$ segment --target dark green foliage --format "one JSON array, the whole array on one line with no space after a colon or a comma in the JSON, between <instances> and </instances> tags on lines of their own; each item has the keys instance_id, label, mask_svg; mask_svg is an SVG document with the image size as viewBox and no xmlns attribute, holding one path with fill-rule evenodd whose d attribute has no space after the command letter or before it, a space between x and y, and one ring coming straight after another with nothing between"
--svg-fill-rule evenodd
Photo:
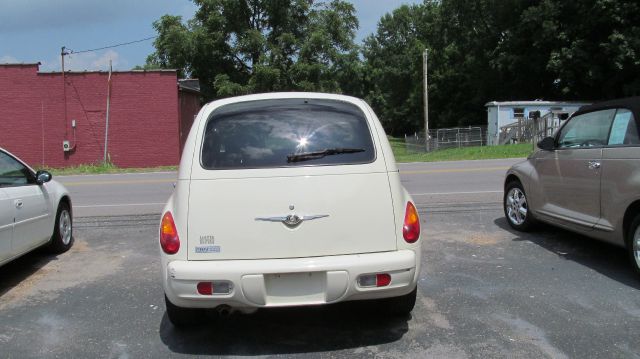
<instances>
[{"instance_id":1,"label":"dark green foliage","mask_svg":"<svg viewBox=\"0 0 640 359\"><path fill-rule=\"evenodd\" d=\"M194 0L198 8L194 18L185 23L179 17L166 15L153 24L159 35L155 42L156 52L148 57L147 63L180 70L181 74L200 79L202 88L208 98L217 98L249 93L292 90L336 92L352 91L360 88L360 62L354 38L358 23L353 6L346 1L336 0L315 4L308 0Z\"/></svg>"},{"instance_id":2,"label":"dark green foliage","mask_svg":"<svg viewBox=\"0 0 640 359\"><path fill-rule=\"evenodd\" d=\"M153 24L160 36L155 41L156 52L148 57L146 68L178 68L182 74L199 78L206 97L210 99L246 93L299 90L343 93L365 98L375 109L389 134L400 135L423 129L422 52L429 49L429 96L430 128L441 128L486 123L485 103L494 100L580 100L593 101L640 94L640 3L636 0L425 0L422 4L400 7L380 19L377 31L365 39L361 49L353 42L358 23L353 6L344 0L317 2L309 0L193 0L199 8L194 18L185 23L178 17L166 15Z\"/></svg>"},{"instance_id":3,"label":"dark green foliage","mask_svg":"<svg viewBox=\"0 0 640 359\"><path fill-rule=\"evenodd\" d=\"M580 100L593 101L640 94L640 4L634 0L588 0L574 1L552 0L453 0L427 1L421 5L400 7L381 19L377 32L366 39L363 50L367 87L367 98L382 116L387 130L396 135L423 129L422 72L421 52L429 48L430 127L437 128L486 123L485 103L494 100Z\"/></svg>"}]
</instances>

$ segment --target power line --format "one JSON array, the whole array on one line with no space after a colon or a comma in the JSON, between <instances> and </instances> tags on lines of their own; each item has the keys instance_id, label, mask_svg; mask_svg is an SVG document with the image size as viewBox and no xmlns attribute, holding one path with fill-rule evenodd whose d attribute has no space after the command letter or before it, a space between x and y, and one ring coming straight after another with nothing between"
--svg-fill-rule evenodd
<instances>
[{"instance_id":1,"label":"power line","mask_svg":"<svg viewBox=\"0 0 640 359\"><path fill-rule=\"evenodd\" d=\"M150 40L159 37L157 36L158 35L138 40L112 45L94 49L91 49L79 51L69 50L68 54L77 54L96 51L123 46L141 42Z\"/></svg>"}]
</instances>

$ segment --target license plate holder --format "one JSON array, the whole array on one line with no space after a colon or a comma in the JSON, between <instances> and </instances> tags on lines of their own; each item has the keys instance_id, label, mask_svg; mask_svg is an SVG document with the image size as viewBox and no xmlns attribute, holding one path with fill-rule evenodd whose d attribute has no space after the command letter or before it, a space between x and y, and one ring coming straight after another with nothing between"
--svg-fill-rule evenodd
<instances>
[{"instance_id":1,"label":"license plate holder","mask_svg":"<svg viewBox=\"0 0 640 359\"><path fill-rule=\"evenodd\" d=\"M321 303L325 303L326 283L326 272L303 272L301 273L289 273L267 274L264 276L266 295L266 300L268 305L289 304L287 305Z\"/></svg>"}]
</instances>

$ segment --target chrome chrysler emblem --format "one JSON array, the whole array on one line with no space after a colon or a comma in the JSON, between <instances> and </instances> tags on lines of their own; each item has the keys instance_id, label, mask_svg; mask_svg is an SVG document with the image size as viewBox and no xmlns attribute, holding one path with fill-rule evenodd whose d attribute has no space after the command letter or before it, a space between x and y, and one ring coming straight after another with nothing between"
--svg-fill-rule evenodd
<instances>
[{"instance_id":1,"label":"chrome chrysler emblem","mask_svg":"<svg viewBox=\"0 0 640 359\"><path fill-rule=\"evenodd\" d=\"M295 214L290 214L285 216L260 217L255 218L256 221L279 222L283 223L286 227L292 228L296 227L304 221L312 220L327 217L330 215L305 215L299 216Z\"/></svg>"},{"instance_id":2,"label":"chrome chrysler emblem","mask_svg":"<svg viewBox=\"0 0 640 359\"><path fill-rule=\"evenodd\" d=\"M284 221L282 221L285 225L290 226L295 226L299 225L302 221L302 219L296 215L288 215Z\"/></svg>"}]
</instances>

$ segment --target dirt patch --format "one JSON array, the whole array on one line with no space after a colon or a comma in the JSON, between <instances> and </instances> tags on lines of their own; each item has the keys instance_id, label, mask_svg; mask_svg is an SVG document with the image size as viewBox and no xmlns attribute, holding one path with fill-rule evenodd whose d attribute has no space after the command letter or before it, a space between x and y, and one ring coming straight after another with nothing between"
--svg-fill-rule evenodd
<instances>
[{"instance_id":1,"label":"dirt patch","mask_svg":"<svg viewBox=\"0 0 640 359\"><path fill-rule=\"evenodd\" d=\"M82 253L86 252L90 250L90 248L87 242L85 241L76 241L72 247L68 252L69 253Z\"/></svg>"},{"instance_id":2,"label":"dirt patch","mask_svg":"<svg viewBox=\"0 0 640 359\"><path fill-rule=\"evenodd\" d=\"M426 311L427 315L426 318L421 318L428 320L426 321L435 327L442 329L449 330L453 329L449 321L444 314L439 311L434 300L428 297L420 297L423 306L427 309Z\"/></svg>"},{"instance_id":3,"label":"dirt patch","mask_svg":"<svg viewBox=\"0 0 640 359\"><path fill-rule=\"evenodd\" d=\"M485 233L478 233L471 235L471 236L468 241L468 242L472 244L484 246L489 245L494 245L498 243L499 243L500 239L497 235L492 235Z\"/></svg>"},{"instance_id":4,"label":"dirt patch","mask_svg":"<svg viewBox=\"0 0 640 359\"><path fill-rule=\"evenodd\" d=\"M488 246L495 245L507 239L502 233L492 233L472 231L458 230L453 232L449 231L445 232L437 232L431 233L430 239L448 242L462 242L474 245L483 246Z\"/></svg>"},{"instance_id":5,"label":"dirt patch","mask_svg":"<svg viewBox=\"0 0 640 359\"><path fill-rule=\"evenodd\" d=\"M73 247L67 252L49 261L23 279L2 295L0 303L0 310L20 305L24 305L53 300L59 296L60 292L66 289L90 283L115 273L121 270L123 261L129 253L110 253L105 250L90 247L88 243L81 239L77 239Z\"/></svg>"}]
</instances>

